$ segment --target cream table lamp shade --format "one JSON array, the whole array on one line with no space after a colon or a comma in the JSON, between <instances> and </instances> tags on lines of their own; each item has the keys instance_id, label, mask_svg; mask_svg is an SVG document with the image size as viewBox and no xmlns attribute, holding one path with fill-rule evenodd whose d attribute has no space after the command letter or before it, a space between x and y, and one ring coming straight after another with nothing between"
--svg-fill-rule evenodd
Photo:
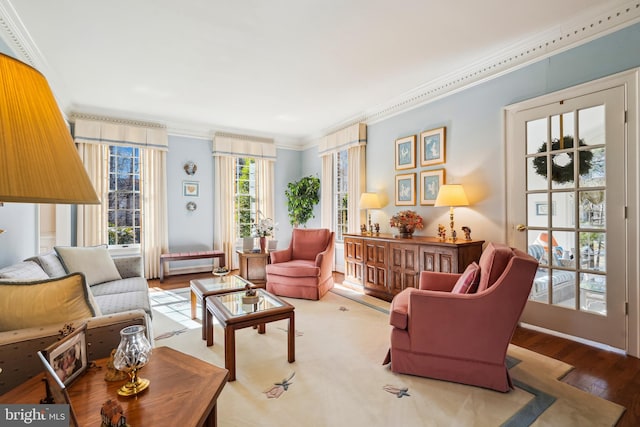
<instances>
[{"instance_id":1,"label":"cream table lamp shade","mask_svg":"<svg viewBox=\"0 0 640 427\"><path fill-rule=\"evenodd\" d=\"M458 184L441 185L434 205L435 206L450 206L450 219L451 239L455 241L457 239L454 227L454 206L468 206L469 204L468 199L462 185Z\"/></svg>"}]
</instances>

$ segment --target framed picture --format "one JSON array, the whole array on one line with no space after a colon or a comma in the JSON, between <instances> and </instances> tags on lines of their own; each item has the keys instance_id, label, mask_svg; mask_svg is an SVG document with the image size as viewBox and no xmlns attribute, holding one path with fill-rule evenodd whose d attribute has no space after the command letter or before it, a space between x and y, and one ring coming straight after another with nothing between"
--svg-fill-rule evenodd
<instances>
[{"instance_id":1,"label":"framed picture","mask_svg":"<svg viewBox=\"0 0 640 427\"><path fill-rule=\"evenodd\" d=\"M64 383L60 379L49 362L43 351L38 351L37 353L44 367L45 377L46 397L39 402L42 404L51 404L68 405L69 409L69 427L77 427L79 426L75 412L70 400L68 392Z\"/></svg>"},{"instance_id":2,"label":"framed picture","mask_svg":"<svg viewBox=\"0 0 640 427\"><path fill-rule=\"evenodd\" d=\"M395 206L414 206L416 203L416 187L415 183L416 175L415 173L410 173L408 174L402 174L396 175L395 202Z\"/></svg>"},{"instance_id":3,"label":"framed picture","mask_svg":"<svg viewBox=\"0 0 640 427\"><path fill-rule=\"evenodd\" d=\"M396 140L395 151L395 170L411 169L416 167L416 157L415 155L416 139L415 135L404 137Z\"/></svg>"},{"instance_id":4,"label":"framed picture","mask_svg":"<svg viewBox=\"0 0 640 427\"><path fill-rule=\"evenodd\" d=\"M544 202L536 202L535 207L536 205L536 215L539 216L545 216L549 214L549 210L548 203ZM552 215L553 217L556 213L556 202L552 200Z\"/></svg>"},{"instance_id":5,"label":"framed picture","mask_svg":"<svg viewBox=\"0 0 640 427\"><path fill-rule=\"evenodd\" d=\"M199 182L195 181L183 181L183 196L194 197L199 197Z\"/></svg>"},{"instance_id":6,"label":"framed picture","mask_svg":"<svg viewBox=\"0 0 640 427\"><path fill-rule=\"evenodd\" d=\"M420 176L421 187L420 194L420 205L434 205L441 185L445 183L445 169L437 169L435 170L421 171Z\"/></svg>"},{"instance_id":7,"label":"framed picture","mask_svg":"<svg viewBox=\"0 0 640 427\"><path fill-rule=\"evenodd\" d=\"M421 154L421 160L420 162L421 166L427 166L445 163L446 127L442 127L440 128L434 129L423 132L420 134Z\"/></svg>"},{"instance_id":8,"label":"framed picture","mask_svg":"<svg viewBox=\"0 0 640 427\"><path fill-rule=\"evenodd\" d=\"M46 348L42 353L48 363L52 368L58 379L66 386L70 384L82 373L88 368L86 337L86 323L77 328L63 339Z\"/></svg>"}]
</instances>

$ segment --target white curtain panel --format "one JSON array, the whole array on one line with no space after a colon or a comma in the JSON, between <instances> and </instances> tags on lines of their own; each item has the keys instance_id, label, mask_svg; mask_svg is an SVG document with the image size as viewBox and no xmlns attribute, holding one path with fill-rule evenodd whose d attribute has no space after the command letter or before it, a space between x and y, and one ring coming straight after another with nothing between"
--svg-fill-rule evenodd
<instances>
[{"instance_id":1,"label":"white curtain panel","mask_svg":"<svg viewBox=\"0 0 640 427\"><path fill-rule=\"evenodd\" d=\"M269 218L274 219L275 214L274 199L275 190L274 175L275 166L273 161L264 159L260 160L255 160L257 181L256 189L257 207L262 216L258 218ZM273 237L275 239L275 233Z\"/></svg>"},{"instance_id":2,"label":"white curtain panel","mask_svg":"<svg viewBox=\"0 0 640 427\"><path fill-rule=\"evenodd\" d=\"M150 278L159 278L160 256L163 252L168 252L168 219L167 196L166 167L166 151L147 148L142 150L141 179L142 205L142 247L145 277Z\"/></svg>"},{"instance_id":3,"label":"white curtain panel","mask_svg":"<svg viewBox=\"0 0 640 427\"><path fill-rule=\"evenodd\" d=\"M106 228L107 222L108 194L108 146L89 143L79 143L77 146L78 152L101 203L100 205L77 205L77 246L94 246L108 243L107 232Z\"/></svg>"},{"instance_id":4,"label":"white curtain panel","mask_svg":"<svg viewBox=\"0 0 640 427\"><path fill-rule=\"evenodd\" d=\"M348 232L358 232L360 225L365 219L365 214L359 210L358 205L360 194L366 190L366 171L365 167L366 157L366 146L367 134L366 123L357 123L321 138L318 142L318 150L322 160L321 220L322 226L333 229L333 186L326 183L332 183L333 177L333 153L347 149L349 166L348 177L348 191L350 196L348 200L348 213L359 212L359 215L348 215Z\"/></svg>"},{"instance_id":5,"label":"white curtain panel","mask_svg":"<svg viewBox=\"0 0 640 427\"><path fill-rule=\"evenodd\" d=\"M223 250L226 257L226 265L231 269L238 269L237 257L233 256L235 252L235 242L236 244L234 225L234 201L233 203L234 193L233 187L234 176L235 158L227 156L214 156L214 209L216 213L213 218L214 224L214 249Z\"/></svg>"}]
</instances>

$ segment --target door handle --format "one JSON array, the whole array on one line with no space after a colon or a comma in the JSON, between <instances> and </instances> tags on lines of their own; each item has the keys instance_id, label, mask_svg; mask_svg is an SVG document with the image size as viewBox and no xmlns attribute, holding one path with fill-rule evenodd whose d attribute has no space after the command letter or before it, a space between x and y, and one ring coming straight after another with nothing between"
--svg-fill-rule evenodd
<instances>
[{"instance_id":1,"label":"door handle","mask_svg":"<svg viewBox=\"0 0 640 427\"><path fill-rule=\"evenodd\" d=\"M516 229L517 231L522 232L526 230L528 228L523 224L518 224L516 227Z\"/></svg>"}]
</instances>

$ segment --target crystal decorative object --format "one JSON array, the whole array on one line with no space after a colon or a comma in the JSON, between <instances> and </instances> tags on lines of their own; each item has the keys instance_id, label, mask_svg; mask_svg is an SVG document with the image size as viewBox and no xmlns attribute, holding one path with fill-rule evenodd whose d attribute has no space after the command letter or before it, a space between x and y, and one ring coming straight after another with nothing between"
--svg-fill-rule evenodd
<instances>
[{"instance_id":1,"label":"crystal decorative object","mask_svg":"<svg viewBox=\"0 0 640 427\"><path fill-rule=\"evenodd\" d=\"M129 378L126 384L118 390L118 394L124 396L130 396L135 395L146 389L149 385L151 381L138 377L138 371L148 363L152 350L151 345L145 335L145 327L141 325L133 325L125 328L120 331L121 339L114 356L114 367L119 370L127 373Z\"/></svg>"}]
</instances>

